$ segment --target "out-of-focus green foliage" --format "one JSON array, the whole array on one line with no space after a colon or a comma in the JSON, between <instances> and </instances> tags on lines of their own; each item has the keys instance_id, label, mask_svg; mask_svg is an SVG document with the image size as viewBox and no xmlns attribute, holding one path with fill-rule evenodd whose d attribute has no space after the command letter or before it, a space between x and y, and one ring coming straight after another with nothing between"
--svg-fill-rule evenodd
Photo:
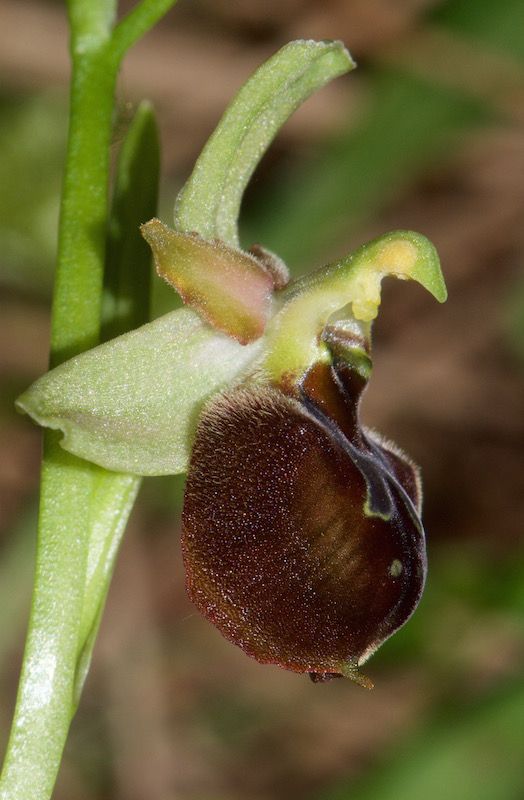
<instances>
[{"instance_id":1,"label":"out-of-focus green foliage","mask_svg":"<svg viewBox=\"0 0 524 800\"><path fill-rule=\"evenodd\" d=\"M391 197L446 153L461 134L490 119L490 109L468 95L468 88L453 90L442 85L438 73L431 82L406 72L381 67L370 75L371 102L358 123L349 119L346 131L324 148L314 163L290 171L284 184L279 174L278 184L269 188L251 209L245 228L245 241L262 241L289 261L290 265L300 271L318 262L320 254L343 236L348 236L363 222L383 207ZM521 60L524 56L524 4L517 0L504 0L496 4L482 0L449 0L428 20L451 33L478 44L480 58L483 46Z\"/></svg>"},{"instance_id":2,"label":"out-of-focus green foliage","mask_svg":"<svg viewBox=\"0 0 524 800\"><path fill-rule=\"evenodd\" d=\"M62 166L67 129L66 102L60 94L44 93L24 98L0 98L0 243L0 282L37 292L46 291L51 287L53 262L55 253Z\"/></svg>"},{"instance_id":3,"label":"out-of-focus green foliage","mask_svg":"<svg viewBox=\"0 0 524 800\"><path fill-rule=\"evenodd\" d=\"M522 276L515 280L508 293L507 309L506 330L509 341L509 345L516 354L522 364L524 365L524 277ZM524 271L524 253L521 259L522 268Z\"/></svg>"},{"instance_id":4,"label":"out-of-focus green foliage","mask_svg":"<svg viewBox=\"0 0 524 800\"><path fill-rule=\"evenodd\" d=\"M437 8L434 14L430 16L430 21L445 26L456 33L464 36L481 46L484 44L519 59L524 59L524 4L519 0L500 0L496 4L490 0L450 0Z\"/></svg>"},{"instance_id":5,"label":"out-of-focus green foliage","mask_svg":"<svg viewBox=\"0 0 524 800\"><path fill-rule=\"evenodd\" d=\"M33 573L36 521L37 521L36 508L30 508L22 515L18 519L16 524L11 531L8 541L4 542L0 555L0 603L4 611L4 619L0 633L0 670L4 670L7 665L7 659L11 654L13 645L17 640L24 625L27 613L27 608Z\"/></svg>"},{"instance_id":6,"label":"out-of-focus green foliage","mask_svg":"<svg viewBox=\"0 0 524 800\"><path fill-rule=\"evenodd\" d=\"M522 768L522 743L524 739L524 683L520 681L500 694L485 701L478 707L449 714L447 720L439 720L418 733L416 737L401 748L389 765L376 772L373 778L360 787L342 788L322 796L324 800L438 800L444 797L448 800L520 800L524 793L524 772Z\"/></svg>"}]
</instances>

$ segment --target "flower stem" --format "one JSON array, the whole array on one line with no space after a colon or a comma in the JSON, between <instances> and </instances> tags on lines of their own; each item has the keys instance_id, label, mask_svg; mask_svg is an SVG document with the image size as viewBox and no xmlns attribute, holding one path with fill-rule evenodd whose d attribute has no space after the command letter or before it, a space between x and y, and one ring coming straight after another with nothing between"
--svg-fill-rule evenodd
<instances>
[{"instance_id":1,"label":"flower stem","mask_svg":"<svg viewBox=\"0 0 524 800\"><path fill-rule=\"evenodd\" d=\"M121 58L130 47L160 20L177 0L141 0L119 23L115 28L112 37L112 49L117 58Z\"/></svg>"},{"instance_id":2,"label":"flower stem","mask_svg":"<svg viewBox=\"0 0 524 800\"><path fill-rule=\"evenodd\" d=\"M116 70L105 43L98 49L85 54L73 55L69 139L60 218L58 256L53 303L51 338L51 366L55 366L76 354L97 344L99 337L108 207L109 147L111 138Z\"/></svg>"},{"instance_id":3,"label":"flower stem","mask_svg":"<svg viewBox=\"0 0 524 800\"><path fill-rule=\"evenodd\" d=\"M0 783L0 800L47 800L51 796L69 727L83 685L119 542L140 483L134 476L111 473L66 453L59 445L59 434L47 432L44 439L37 555L32 605L16 708ZM52 366L99 342L108 214L109 154L114 108L114 91L120 60L126 50L122 42L115 50L110 36L115 7L113 0L70 0L72 71L69 136L60 219L58 255L52 317L51 344ZM142 34L157 17L152 13L142 19ZM143 0L142 7L159 10L156 0ZM163 11L175 2L163 2ZM134 300L144 303L138 291Z\"/></svg>"}]
</instances>

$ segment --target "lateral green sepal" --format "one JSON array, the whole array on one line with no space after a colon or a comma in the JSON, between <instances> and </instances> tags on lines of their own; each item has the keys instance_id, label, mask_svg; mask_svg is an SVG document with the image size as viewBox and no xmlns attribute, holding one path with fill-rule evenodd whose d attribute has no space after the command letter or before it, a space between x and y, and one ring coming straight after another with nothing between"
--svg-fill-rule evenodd
<instances>
[{"instance_id":1,"label":"lateral green sepal","mask_svg":"<svg viewBox=\"0 0 524 800\"><path fill-rule=\"evenodd\" d=\"M178 231L199 233L205 239L219 238L233 247L239 247L238 218L243 192L254 170L281 126L308 97L331 80L355 67L355 63L342 43L337 41L299 41L289 43L263 64L243 86L224 114L219 124L201 153L192 174L179 195L175 207L175 226Z\"/></svg>"},{"instance_id":2,"label":"lateral green sepal","mask_svg":"<svg viewBox=\"0 0 524 800\"><path fill-rule=\"evenodd\" d=\"M140 475L158 475L184 472L187 468L197 419L202 405L209 396L235 381L258 353L258 343L246 346L214 331L189 309L179 309L72 359L47 373L34 383L17 401L18 409L28 414L42 426L63 431L62 446L68 451L108 469Z\"/></svg>"}]
</instances>

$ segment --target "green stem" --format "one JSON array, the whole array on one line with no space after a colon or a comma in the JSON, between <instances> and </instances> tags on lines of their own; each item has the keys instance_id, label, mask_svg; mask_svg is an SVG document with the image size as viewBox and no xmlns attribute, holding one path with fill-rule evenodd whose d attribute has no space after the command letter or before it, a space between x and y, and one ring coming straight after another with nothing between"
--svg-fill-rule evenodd
<instances>
[{"instance_id":1,"label":"green stem","mask_svg":"<svg viewBox=\"0 0 524 800\"><path fill-rule=\"evenodd\" d=\"M83 55L73 55L69 139L60 221L58 256L52 314L51 349L51 367L98 343L99 335L108 203L109 151L112 129L114 94L117 70L107 46Z\"/></svg>"},{"instance_id":2,"label":"green stem","mask_svg":"<svg viewBox=\"0 0 524 800\"><path fill-rule=\"evenodd\" d=\"M116 14L117 0L66 0L68 9L71 37L71 49L73 53L84 53L92 49L96 49L109 38Z\"/></svg>"},{"instance_id":3,"label":"green stem","mask_svg":"<svg viewBox=\"0 0 524 800\"><path fill-rule=\"evenodd\" d=\"M112 38L112 49L117 57L121 58L130 47L160 20L170 8L174 6L177 0L141 0L119 23L115 28Z\"/></svg>"},{"instance_id":4,"label":"green stem","mask_svg":"<svg viewBox=\"0 0 524 800\"><path fill-rule=\"evenodd\" d=\"M51 795L73 711L76 666L79 647L79 622L82 614L89 536L87 527L95 470L91 465L67 454L59 447L57 434L46 433L42 471L38 547L32 607L16 710L0 785L0 797L4 800L40 800ZM115 71L108 62L107 52L103 48L73 58L69 143L60 223L59 250L53 307L51 342L51 363L55 364L96 343L99 329L107 207L108 151L111 133Z\"/></svg>"},{"instance_id":5,"label":"green stem","mask_svg":"<svg viewBox=\"0 0 524 800\"><path fill-rule=\"evenodd\" d=\"M51 796L67 735L85 677L117 549L140 482L135 477L110 473L66 453L59 445L57 433L49 432L45 437L42 471L38 543L33 599L15 714L0 782L1 800L47 800ZM53 366L98 342L99 337L108 212L109 156L114 105L114 91L120 58L125 52L123 40L115 52L108 34L114 14L113 0L69 0L73 62L68 147L61 209L58 256L52 317L51 360ZM141 3L143 33L159 5L156 1Z\"/></svg>"},{"instance_id":6,"label":"green stem","mask_svg":"<svg viewBox=\"0 0 524 800\"><path fill-rule=\"evenodd\" d=\"M55 437L47 436L42 470L38 549L32 607L16 710L0 785L1 800L37 799L50 798L71 718L78 645L78 621L82 612L84 578L87 558L85 523L82 515L89 508L92 480L91 467L60 450ZM62 520L61 524L56 520L59 513Z\"/></svg>"}]
</instances>

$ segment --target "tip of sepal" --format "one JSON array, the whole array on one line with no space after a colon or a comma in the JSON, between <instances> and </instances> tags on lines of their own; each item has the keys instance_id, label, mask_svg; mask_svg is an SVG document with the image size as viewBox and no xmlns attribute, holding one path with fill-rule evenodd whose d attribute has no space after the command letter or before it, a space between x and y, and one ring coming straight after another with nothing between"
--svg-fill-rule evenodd
<instances>
[{"instance_id":1,"label":"tip of sepal","mask_svg":"<svg viewBox=\"0 0 524 800\"><path fill-rule=\"evenodd\" d=\"M288 49L291 50L299 48L306 48L309 50L317 49L326 52L332 51L333 53L340 62L340 67L345 72L355 69L358 65L342 40L332 39L314 40L316 39L298 39L291 42L282 49L284 50Z\"/></svg>"}]
</instances>

